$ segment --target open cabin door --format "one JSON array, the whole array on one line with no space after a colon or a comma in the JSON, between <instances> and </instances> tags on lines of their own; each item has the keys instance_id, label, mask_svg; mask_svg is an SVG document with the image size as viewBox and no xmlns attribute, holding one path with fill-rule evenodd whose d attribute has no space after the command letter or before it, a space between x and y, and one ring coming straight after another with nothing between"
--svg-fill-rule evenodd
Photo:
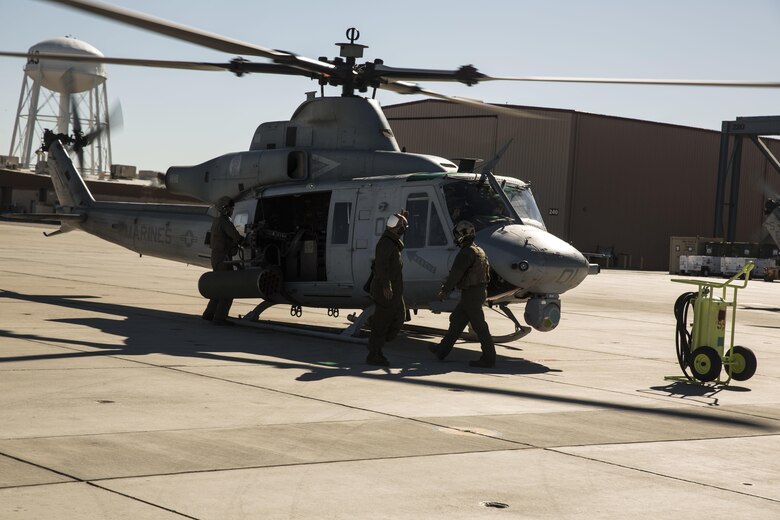
<instances>
[{"instance_id":1,"label":"open cabin door","mask_svg":"<svg viewBox=\"0 0 780 520\"><path fill-rule=\"evenodd\" d=\"M373 209L377 203L378 190L360 189L357 194L357 202L353 235L352 268L357 295L367 297L363 290L363 288L371 273L371 263L375 254L375 247L385 228L385 218L373 218Z\"/></svg>"}]
</instances>

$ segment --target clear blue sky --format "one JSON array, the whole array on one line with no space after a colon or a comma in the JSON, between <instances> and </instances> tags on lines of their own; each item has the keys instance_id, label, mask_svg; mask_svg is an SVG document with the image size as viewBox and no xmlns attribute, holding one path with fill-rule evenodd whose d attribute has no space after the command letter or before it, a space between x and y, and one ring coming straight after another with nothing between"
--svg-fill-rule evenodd
<instances>
[{"instance_id":1,"label":"clear blue sky","mask_svg":"<svg viewBox=\"0 0 780 520\"><path fill-rule=\"evenodd\" d=\"M485 0L465 3L420 0L371 3L349 0L277 2L250 0L116 0L115 4L265 47L282 49L312 58L336 55L348 26L359 28L368 59L381 58L390 66L453 68L470 63L489 75L584 76L780 81L777 32L780 25L780 0ZM163 171L172 165L196 164L221 154L246 149L257 125L264 121L287 120L309 90L319 90L316 83L305 78L259 75L238 78L226 72L199 72L107 66L109 100L121 100L125 127L112 137L114 162ZM689 87L615 86L490 82L470 88L450 83L427 83L423 86L447 94L474 97L490 102L569 109L719 130L721 121L741 116L780 114L780 90ZM23 52L42 40L70 34L95 46L108 56L223 62L234 57L37 0L0 0L0 50ZM22 79L23 59L0 58L0 154L8 154ZM382 91L377 98L385 105L420 99Z\"/></svg>"}]
</instances>

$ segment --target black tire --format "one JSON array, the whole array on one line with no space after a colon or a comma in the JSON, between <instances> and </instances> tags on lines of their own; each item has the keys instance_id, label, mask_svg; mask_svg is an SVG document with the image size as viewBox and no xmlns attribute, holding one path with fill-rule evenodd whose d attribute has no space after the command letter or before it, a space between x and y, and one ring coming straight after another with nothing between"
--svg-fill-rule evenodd
<instances>
[{"instance_id":1,"label":"black tire","mask_svg":"<svg viewBox=\"0 0 780 520\"><path fill-rule=\"evenodd\" d=\"M703 267L701 270L701 276L708 277L710 274L710 269L707 267Z\"/></svg>"},{"instance_id":2,"label":"black tire","mask_svg":"<svg viewBox=\"0 0 780 520\"><path fill-rule=\"evenodd\" d=\"M701 346L694 350L691 355L691 359L690 368L695 379L704 382L709 382L715 380L718 376L722 368L722 362L718 353L714 348L707 346Z\"/></svg>"},{"instance_id":3,"label":"black tire","mask_svg":"<svg viewBox=\"0 0 780 520\"><path fill-rule=\"evenodd\" d=\"M731 362L731 374L733 379L740 381L744 381L749 379L755 374L757 367L757 360L755 354L748 348L740 346L734 346L732 351Z\"/></svg>"}]
</instances>

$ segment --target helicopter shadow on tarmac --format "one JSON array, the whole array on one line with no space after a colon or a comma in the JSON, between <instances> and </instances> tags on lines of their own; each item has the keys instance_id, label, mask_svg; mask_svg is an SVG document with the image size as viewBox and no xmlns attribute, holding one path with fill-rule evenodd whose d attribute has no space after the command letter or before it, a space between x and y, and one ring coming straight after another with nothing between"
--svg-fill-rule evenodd
<instances>
[{"instance_id":1,"label":"helicopter shadow on tarmac","mask_svg":"<svg viewBox=\"0 0 780 520\"><path fill-rule=\"evenodd\" d=\"M69 295L29 295L0 289L0 298L28 302L108 315L115 317L57 318L49 321L85 326L122 339L121 341L107 342L51 337L0 330L0 338L22 339L70 351L0 357L0 363L46 360L84 359L105 356L167 369L191 366L185 360L202 359L283 369L306 370L296 378L304 383L342 376L394 381L454 391L477 392L582 406L594 406L652 417L660 416L688 420L730 424L764 431L773 428L749 418L704 414L698 411L652 407L518 389L489 383L482 379L472 382L455 382L423 377L453 372L468 372L496 377L497 382L507 375L538 374L553 371L547 367L521 359L499 358L499 365L492 369L470 368L466 362L475 352L462 353L457 347L451 354L453 359L442 362L432 359L426 347L432 343L411 337L397 339L387 351L394 363L393 369L379 369L362 363L367 350L361 345L328 340L312 342L311 338L235 327L216 327L190 314L100 302L93 296ZM172 360L133 359L142 355L182 356L181 364Z\"/></svg>"},{"instance_id":2,"label":"helicopter shadow on tarmac","mask_svg":"<svg viewBox=\"0 0 780 520\"><path fill-rule=\"evenodd\" d=\"M392 369L381 369L364 364L366 350L363 345L328 339L324 340L294 334L278 333L240 327L215 327L197 316L175 312L100 302L94 296L78 295L30 295L8 291L0 291L0 297L96 313L114 317L56 318L49 321L83 326L122 339L104 343L87 339L95 335L84 333L84 339L70 339L18 333L0 329L0 337L22 339L44 343L52 343L72 351L63 353L30 355L0 358L0 362L86 358L98 356L141 356L155 354L269 366L282 369L308 370L296 378L301 381L316 381L333 377L352 376L380 377L400 380L458 371L510 375L540 374L552 371L547 366L516 358L499 358L499 366L492 369L469 368L468 361L475 353L455 347L449 359L443 362L434 359L427 347L439 339L429 335L405 332L387 346L386 351L393 362Z\"/></svg>"}]
</instances>

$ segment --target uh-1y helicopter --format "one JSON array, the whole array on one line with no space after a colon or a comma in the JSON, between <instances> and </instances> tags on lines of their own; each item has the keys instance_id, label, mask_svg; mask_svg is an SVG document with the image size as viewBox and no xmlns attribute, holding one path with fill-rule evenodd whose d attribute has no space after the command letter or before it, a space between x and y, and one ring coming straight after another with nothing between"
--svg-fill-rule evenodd
<instances>
[{"instance_id":1,"label":"uh-1y helicopter","mask_svg":"<svg viewBox=\"0 0 780 520\"><path fill-rule=\"evenodd\" d=\"M475 174L458 172L458 166L446 158L402 152L377 101L360 95L377 87L403 94L420 94L523 117L531 114L470 99L451 97L422 88L408 80L456 81L470 85L487 80L766 86L735 82L499 77L486 76L470 65L452 71L388 67L380 60L358 64L365 46L356 43L358 32L350 28L338 58L316 60L223 37L103 3L80 0L49 0L87 12L220 51L267 58L271 62L257 63L239 57L225 63L210 63L46 54L35 55L37 60L93 61L102 63L197 70L226 70L241 76L250 73L297 75L318 80L323 95L305 101L288 121L262 123L256 131L248 151L226 154L196 166L169 168L165 180L168 190L212 204L224 195L235 199L234 223L248 238L236 261L238 271L203 274L198 285L206 298L258 298L264 301L245 318L256 321L262 311L275 304L291 305L291 314L301 315L301 308L364 309L343 334L354 336L374 309L364 289L375 246L389 216L405 207L410 213L404 253L405 300L408 308L449 312L456 300L437 301L436 294L457 251L451 231L458 220L469 219L477 228L476 242L487 252L492 269L488 305L498 306L515 325L514 338L526 333L507 305L525 301L525 322L539 331L554 330L560 320L560 295L581 283L589 273L599 272L573 246L547 232L527 183L513 178L496 178L492 172L500 154ZM49 147L48 163L60 206L50 218L61 222L60 232L79 229L142 254L208 267L210 255L207 237L212 221L210 206L107 202L94 201L61 142L55 140ZM324 86L342 87L340 97L324 97ZM4 52L0 55L26 57L23 53Z\"/></svg>"}]
</instances>

